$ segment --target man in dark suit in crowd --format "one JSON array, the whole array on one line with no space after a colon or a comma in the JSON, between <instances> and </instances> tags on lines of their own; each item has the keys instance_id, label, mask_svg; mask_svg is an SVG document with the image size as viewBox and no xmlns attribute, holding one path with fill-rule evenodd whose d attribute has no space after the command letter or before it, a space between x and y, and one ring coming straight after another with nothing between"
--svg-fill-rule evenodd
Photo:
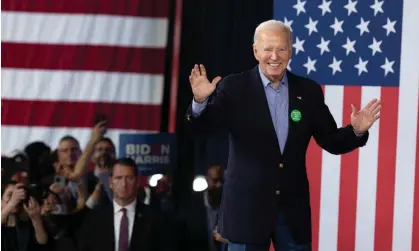
<instances>
[{"instance_id":1,"label":"man in dark suit in crowd","mask_svg":"<svg viewBox=\"0 0 419 251\"><path fill-rule=\"evenodd\" d=\"M381 106L379 100L373 100L360 110L352 106L351 124L339 129L325 102L321 87L312 80L295 75L286 69L292 53L292 34L289 27L278 21L272 20L260 24L255 31L253 50L259 64L252 70L228 76L216 87L222 77L216 77L210 83L203 65L195 65L189 77L194 97L192 104L188 109L186 117L195 133L205 133L223 125L229 132L229 155L221 207L221 215L218 226L221 235L229 240L229 251L265 251L269 249L271 238L277 250L310 250L311 240L311 223L309 185L306 172L306 151L312 135L320 147L333 154L343 154L365 145L368 138L368 130L379 117Z\"/></svg>"},{"instance_id":2,"label":"man in dark suit in crowd","mask_svg":"<svg viewBox=\"0 0 419 251\"><path fill-rule=\"evenodd\" d=\"M132 159L126 158L122 158L115 161L112 167L112 172L109 184L113 192L113 202L106 206L90 212L79 235L80 250L91 251L129 251L162 251L173 250L171 226L169 226L159 219L155 213L151 211L149 207L142 203L137 197L138 190L137 171L135 163Z\"/></svg>"},{"instance_id":3,"label":"man in dark suit in crowd","mask_svg":"<svg viewBox=\"0 0 419 251\"><path fill-rule=\"evenodd\" d=\"M221 200L223 181L223 168L218 165L211 165L207 171L206 179L209 187L204 191L195 193L184 203L180 207L178 211L181 224L180 232L180 241L182 244L182 251L221 251L223 246L223 241L225 242L220 235L215 233Z\"/></svg>"}]
</instances>

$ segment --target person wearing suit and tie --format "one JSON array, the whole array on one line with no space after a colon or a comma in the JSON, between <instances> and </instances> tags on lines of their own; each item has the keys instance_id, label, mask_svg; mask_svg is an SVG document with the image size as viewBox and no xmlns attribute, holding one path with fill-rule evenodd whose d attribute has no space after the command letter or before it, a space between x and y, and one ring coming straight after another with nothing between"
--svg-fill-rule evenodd
<instances>
[{"instance_id":1,"label":"person wearing suit and tie","mask_svg":"<svg viewBox=\"0 0 419 251\"><path fill-rule=\"evenodd\" d=\"M115 161L113 165L109 185L113 192L113 203L90 212L79 234L79 249L83 251L141 251L162 251L173 250L173 243L170 239L173 235L169 226L159 219L159 217L146 205L138 199L138 187L137 170L135 162L129 158L122 158Z\"/></svg>"},{"instance_id":2,"label":"person wearing suit and tie","mask_svg":"<svg viewBox=\"0 0 419 251\"><path fill-rule=\"evenodd\" d=\"M268 251L271 239L276 249L283 251L311 249L311 219L309 187L306 171L306 151L312 135L320 147L333 154L345 154L365 145L368 138L368 130L379 117L381 105L379 100L374 99L360 110L352 106L351 123L339 129L324 100L324 96L321 87L315 81L295 75L286 69L292 54L292 33L289 27L280 21L270 20L259 25L255 31L253 49L254 55L259 63L254 69L225 77L219 84L221 77L216 77L210 83L204 65L195 65L189 78L193 94L193 101L185 116L192 130L199 134L215 130L221 126L229 130L229 155L227 164L218 230L223 237L229 240L229 251Z\"/></svg>"}]
</instances>

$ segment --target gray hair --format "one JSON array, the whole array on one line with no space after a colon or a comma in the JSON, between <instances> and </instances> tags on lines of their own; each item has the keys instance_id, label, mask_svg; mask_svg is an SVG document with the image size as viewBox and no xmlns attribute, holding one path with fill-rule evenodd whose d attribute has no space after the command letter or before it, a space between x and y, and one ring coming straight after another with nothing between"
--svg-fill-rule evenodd
<instances>
[{"instance_id":1,"label":"gray hair","mask_svg":"<svg viewBox=\"0 0 419 251\"><path fill-rule=\"evenodd\" d=\"M285 31L287 33L289 40L290 51L291 49L292 51L293 39L293 35L290 27L281 21L277 20L268 20L258 25L256 29L255 29L253 41L255 44L258 38L258 35L261 31L266 30L274 30L276 29Z\"/></svg>"}]
</instances>

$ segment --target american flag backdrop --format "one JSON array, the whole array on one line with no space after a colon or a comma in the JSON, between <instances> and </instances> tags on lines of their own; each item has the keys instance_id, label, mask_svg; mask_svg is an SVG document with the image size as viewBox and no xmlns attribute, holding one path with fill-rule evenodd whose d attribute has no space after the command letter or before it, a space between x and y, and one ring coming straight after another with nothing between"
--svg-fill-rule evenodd
<instances>
[{"instance_id":1,"label":"american flag backdrop","mask_svg":"<svg viewBox=\"0 0 419 251\"><path fill-rule=\"evenodd\" d=\"M349 154L338 156L332 155L320 149L313 140L308 150L307 165L311 191L313 232L313 249L323 251L412 251L419 251L419 149L417 145L419 140L418 125L419 53L419 0L399 0L393 1L367 0L363 1L345 0L274 0L274 19L285 21L293 30L293 57L289 67L295 73L312 78L322 85L325 95L325 101L339 126L350 123L351 104L355 105L358 109L374 98L382 99L382 108L381 117L370 130L370 137L366 146Z\"/></svg>"},{"instance_id":2,"label":"american flag backdrop","mask_svg":"<svg viewBox=\"0 0 419 251\"><path fill-rule=\"evenodd\" d=\"M69 1L27 0L3 0L2 5L1 21L2 61L1 79L2 117L1 153L6 155L32 141L41 140L55 147L62 136L69 134L80 140L82 147L89 138L95 115L101 113L106 114L109 124L108 134L118 146L118 134L125 132L158 132L160 128L160 121L164 84L164 72L169 20L169 0L96 0L92 1L76 0Z\"/></svg>"}]
</instances>

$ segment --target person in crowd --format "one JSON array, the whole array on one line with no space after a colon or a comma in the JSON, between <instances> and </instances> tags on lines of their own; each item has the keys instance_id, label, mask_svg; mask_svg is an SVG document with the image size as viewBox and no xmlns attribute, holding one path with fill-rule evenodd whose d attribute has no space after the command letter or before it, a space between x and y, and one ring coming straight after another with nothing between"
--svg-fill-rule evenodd
<instances>
[{"instance_id":1,"label":"person in crowd","mask_svg":"<svg viewBox=\"0 0 419 251\"><path fill-rule=\"evenodd\" d=\"M108 250L123 251L146 251L150 250L161 251L168 251L173 250L174 245L172 239L173 233L171 227L159 219L155 213L146 205L138 199L138 189L137 168L135 162L129 158L122 158L116 160L112 166L112 170L109 185L113 192L113 201L109 205L92 210L87 216L81 230L79 231L78 246L81 251L93 251L97 250L104 251Z\"/></svg>"},{"instance_id":2,"label":"person in crowd","mask_svg":"<svg viewBox=\"0 0 419 251\"><path fill-rule=\"evenodd\" d=\"M53 191L49 191L48 197L44 200L41 210L41 214L43 219L44 225L48 235L48 241L46 250L51 251L77 251L76 236L77 230L81 224L84 218L79 216L77 211L71 214L67 214L65 211L65 206L61 200L59 195Z\"/></svg>"},{"instance_id":3,"label":"person in crowd","mask_svg":"<svg viewBox=\"0 0 419 251\"><path fill-rule=\"evenodd\" d=\"M106 131L106 121L99 121L93 128L91 137L82 153L79 143L73 136L64 136L60 141L55 155L52 159L55 172L54 182L59 191L56 191L59 195L64 203L65 204L73 200L74 204L78 199L79 192L82 192L83 196L87 196L91 194L88 191L88 167L93 154L96 143L102 139L104 134ZM79 188L85 189L84 191L80 191ZM60 189L61 187L65 187L65 189Z\"/></svg>"},{"instance_id":4,"label":"person in crowd","mask_svg":"<svg viewBox=\"0 0 419 251\"><path fill-rule=\"evenodd\" d=\"M57 173L60 173L68 179L72 181L77 181L85 176L88 171L88 166L93 155L95 146L97 142L101 140L107 129L106 125L107 121L99 121L93 128L91 137L82 153L79 143L74 137L68 135L63 137L60 141L58 147L58 154L59 170L56 170Z\"/></svg>"},{"instance_id":5,"label":"person in crowd","mask_svg":"<svg viewBox=\"0 0 419 251\"><path fill-rule=\"evenodd\" d=\"M28 162L28 182L32 184L41 184L45 186L49 186L52 182L55 174L50 157L52 153L51 148L43 142L36 141L29 144L25 146L24 151L26 155Z\"/></svg>"},{"instance_id":6,"label":"person in crowd","mask_svg":"<svg viewBox=\"0 0 419 251\"><path fill-rule=\"evenodd\" d=\"M380 116L381 104L380 100L374 99L360 110L353 106L349 124L341 128L338 127L324 100L322 89L315 81L295 75L286 69L292 54L292 33L289 27L280 21L270 20L261 24L256 28L254 36L253 52L258 64L254 69L228 76L223 79L219 76L209 82L204 65L195 65L189 78L193 94L192 103L187 112L186 119L193 132L200 134L227 127L229 134L229 155L218 230L223 237L229 240L229 251L245 250L250 251L268 250L272 239L277 250L310 250L311 240L311 224L309 186L306 171L305 155L312 135L320 147L333 154L341 154L348 153L367 144L368 130Z\"/></svg>"},{"instance_id":7,"label":"person in crowd","mask_svg":"<svg viewBox=\"0 0 419 251\"><path fill-rule=\"evenodd\" d=\"M206 190L202 192L197 192L192 195L190 199L181 204L179 209L180 233L181 231L180 239L183 244L182 249L186 251L190 250L215 251L219 251L223 250L222 248L227 242L217 231L217 221L219 218L219 212L221 201L224 178L224 171L222 166L213 164L215 165L209 165L206 175L206 179L208 186Z\"/></svg>"},{"instance_id":8,"label":"person in crowd","mask_svg":"<svg viewBox=\"0 0 419 251\"><path fill-rule=\"evenodd\" d=\"M11 181L7 184L5 184L2 190L2 201L1 216L2 228L1 249L7 251L29 251L44 250L48 240L48 236L45 230L41 216L41 208L38 201L33 197L28 194L24 184Z\"/></svg>"},{"instance_id":9,"label":"person in crowd","mask_svg":"<svg viewBox=\"0 0 419 251\"><path fill-rule=\"evenodd\" d=\"M158 180L156 187L153 187L151 190L150 206L156 210L156 211L168 214L174 213L175 209L175 204L172 192L172 177L170 173L166 171L161 179Z\"/></svg>"},{"instance_id":10,"label":"person in crowd","mask_svg":"<svg viewBox=\"0 0 419 251\"><path fill-rule=\"evenodd\" d=\"M116 151L115 146L111 139L106 137L101 137L94 146L91 161L94 165L93 171L89 171L87 175L88 179L88 192L90 195L86 203L87 207L92 209L99 206L104 205L111 202L113 198L112 192L109 186L109 179L111 170L111 166L112 162L116 160Z\"/></svg>"}]
</instances>

